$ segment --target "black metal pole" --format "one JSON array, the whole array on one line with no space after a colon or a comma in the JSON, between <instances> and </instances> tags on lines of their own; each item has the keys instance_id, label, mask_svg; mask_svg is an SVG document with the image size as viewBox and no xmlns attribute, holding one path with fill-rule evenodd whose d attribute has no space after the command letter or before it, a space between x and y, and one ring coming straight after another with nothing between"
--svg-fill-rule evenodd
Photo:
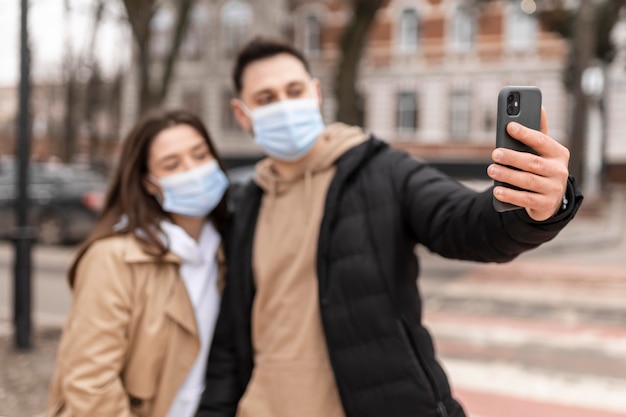
<instances>
[{"instance_id":1,"label":"black metal pole","mask_svg":"<svg viewBox=\"0 0 626 417\"><path fill-rule=\"evenodd\" d=\"M31 345L31 260L32 230L28 226L29 201L28 196L28 167L30 151L30 116L29 112L30 84L30 58L28 40L28 0L21 0L20 64L19 112L18 121L18 134L17 159L18 163L17 178L17 197L15 205L17 225L14 236L15 254L14 310L15 342L18 349L29 349Z\"/></svg>"}]
</instances>

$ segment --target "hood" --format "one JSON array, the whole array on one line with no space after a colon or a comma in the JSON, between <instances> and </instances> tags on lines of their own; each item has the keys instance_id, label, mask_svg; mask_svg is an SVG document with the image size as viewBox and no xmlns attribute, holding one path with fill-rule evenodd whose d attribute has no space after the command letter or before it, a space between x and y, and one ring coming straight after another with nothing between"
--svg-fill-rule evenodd
<instances>
[{"instance_id":1,"label":"hood","mask_svg":"<svg viewBox=\"0 0 626 417\"><path fill-rule=\"evenodd\" d=\"M289 190L291 186L303 178L307 179L316 173L323 171L333 166L334 162L347 151L365 141L367 137L366 133L359 127L351 126L341 123L333 123L324 130L318 139L323 145L319 147L319 151L316 156L305 164L298 166L287 174L280 175L274 168L273 162L269 157L257 163L255 176L254 180L265 192L271 195L279 195Z\"/></svg>"}]
</instances>

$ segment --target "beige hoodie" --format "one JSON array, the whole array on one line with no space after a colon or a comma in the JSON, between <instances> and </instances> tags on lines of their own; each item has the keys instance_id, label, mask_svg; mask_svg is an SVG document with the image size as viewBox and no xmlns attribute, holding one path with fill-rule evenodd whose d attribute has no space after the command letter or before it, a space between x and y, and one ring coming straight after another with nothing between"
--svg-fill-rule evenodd
<instances>
[{"instance_id":1,"label":"beige hoodie","mask_svg":"<svg viewBox=\"0 0 626 417\"><path fill-rule=\"evenodd\" d=\"M267 159L258 163L255 181L265 190L257 223L253 254L253 263L256 291L252 315L252 337L255 356L255 367L251 380L239 405L237 417L340 417L344 415L328 356L320 317L316 268L317 244L327 191L335 172L334 162L348 150L365 141L366 135L361 129L337 123L327 127L319 139L323 144L314 160L288 178L280 177L272 167L272 161Z\"/></svg>"}]
</instances>

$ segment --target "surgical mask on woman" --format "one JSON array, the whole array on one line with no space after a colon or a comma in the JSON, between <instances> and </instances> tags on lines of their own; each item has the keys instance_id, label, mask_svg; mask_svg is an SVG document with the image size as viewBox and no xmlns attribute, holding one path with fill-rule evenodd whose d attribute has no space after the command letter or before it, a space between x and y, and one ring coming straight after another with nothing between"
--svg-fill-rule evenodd
<instances>
[{"instance_id":1,"label":"surgical mask on woman","mask_svg":"<svg viewBox=\"0 0 626 417\"><path fill-rule=\"evenodd\" d=\"M160 186L162 193L161 205L164 211L190 217L204 217L211 213L221 200L228 187L228 180L215 159L200 166L187 171L160 178L152 177L154 182Z\"/></svg>"},{"instance_id":2,"label":"surgical mask on woman","mask_svg":"<svg viewBox=\"0 0 626 417\"><path fill-rule=\"evenodd\" d=\"M250 111L246 105L241 102L243 110L252 119L255 142L270 156L280 160L289 161L297 160L304 156L313 146L316 140L325 128L319 106L317 97L313 98L295 99L285 100L263 106Z\"/></svg>"}]
</instances>

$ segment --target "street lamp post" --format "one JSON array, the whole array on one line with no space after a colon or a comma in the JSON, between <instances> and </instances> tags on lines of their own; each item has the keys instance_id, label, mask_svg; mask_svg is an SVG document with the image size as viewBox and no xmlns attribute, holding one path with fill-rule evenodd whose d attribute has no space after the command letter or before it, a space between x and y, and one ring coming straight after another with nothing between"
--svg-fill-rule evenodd
<instances>
[{"instance_id":1,"label":"street lamp post","mask_svg":"<svg viewBox=\"0 0 626 417\"><path fill-rule=\"evenodd\" d=\"M33 237L32 229L28 227L28 210L29 206L28 193L28 166L30 150L30 134L29 112L30 84L29 80L30 66L30 56L28 42L28 0L21 0L20 58L20 82L19 95L18 140L17 159L18 163L17 178L17 197L15 206L17 225L13 238L15 247L14 282L14 310L15 344L20 349L27 349L31 347L31 249Z\"/></svg>"},{"instance_id":2,"label":"street lamp post","mask_svg":"<svg viewBox=\"0 0 626 417\"><path fill-rule=\"evenodd\" d=\"M584 151L582 178L582 185L583 191L586 197L592 199L597 198L601 191L603 184L604 165L605 161L604 152L605 132L603 112L605 87L605 73L602 64L596 64L590 66L583 71L581 79L581 89L587 100L587 121L586 142Z\"/></svg>"}]
</instances>

